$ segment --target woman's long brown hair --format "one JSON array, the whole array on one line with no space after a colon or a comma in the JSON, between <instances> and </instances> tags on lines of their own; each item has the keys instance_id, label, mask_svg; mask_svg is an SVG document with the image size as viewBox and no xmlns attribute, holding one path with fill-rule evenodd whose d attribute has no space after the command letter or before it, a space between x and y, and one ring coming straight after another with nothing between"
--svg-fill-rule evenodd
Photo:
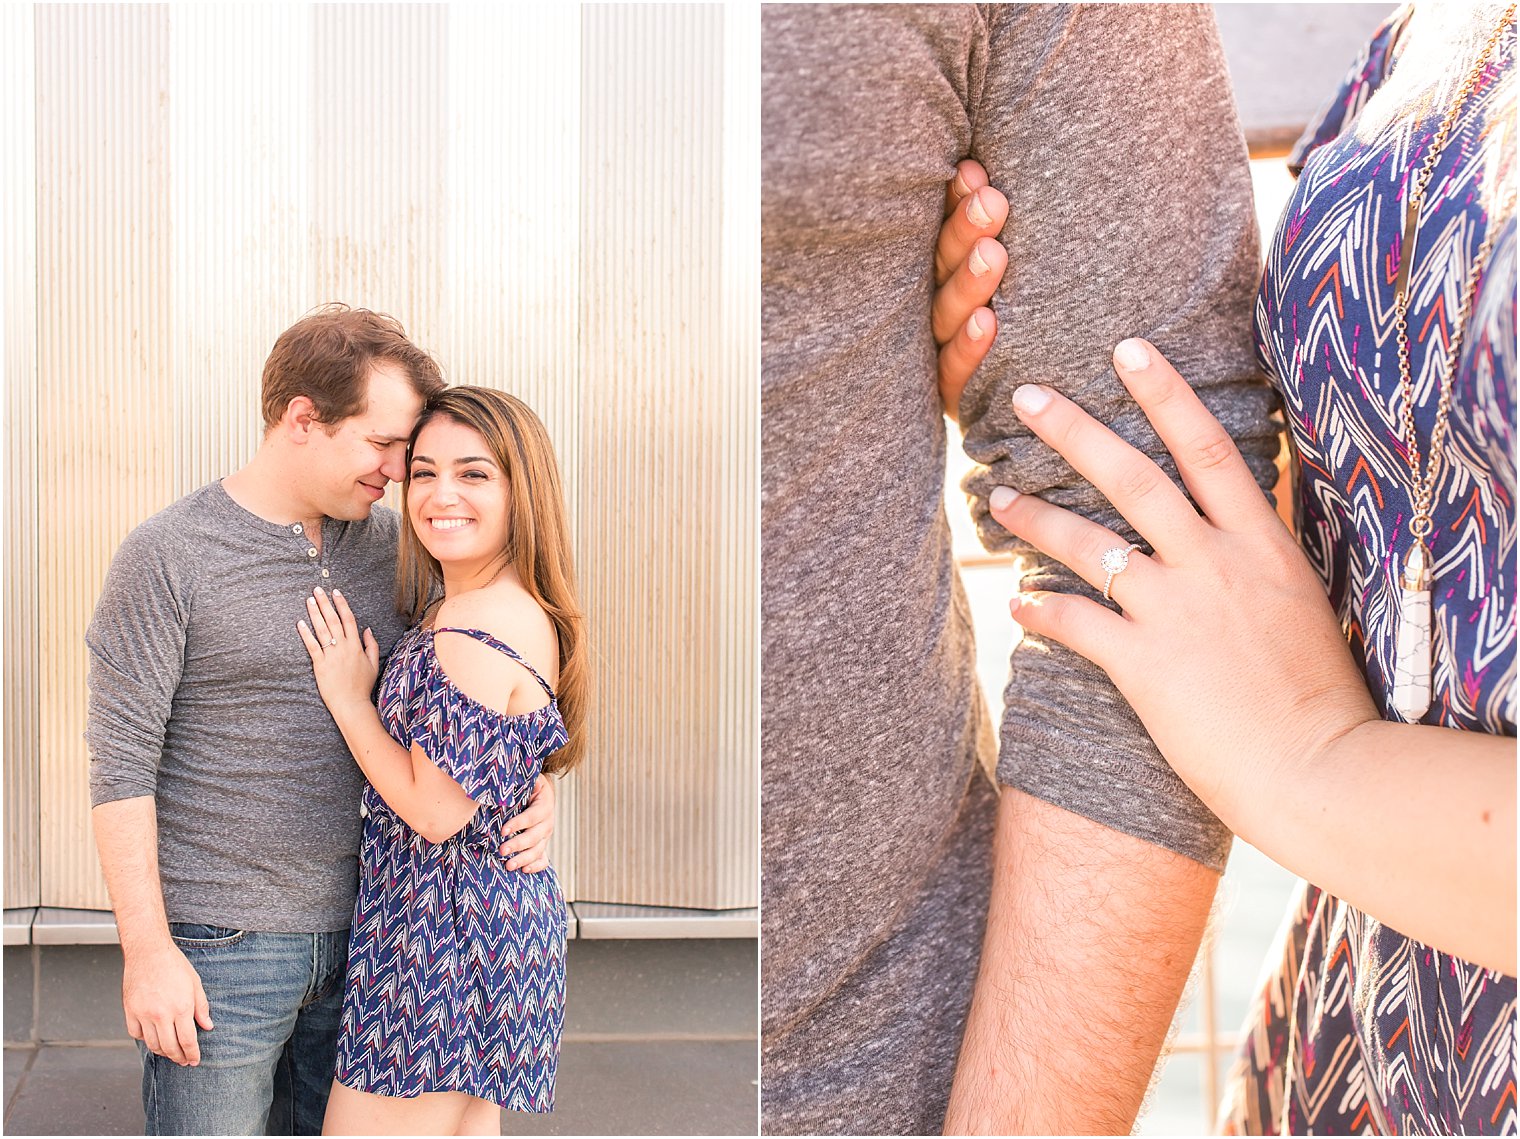
<instances>
[{"instance_id":1,"label":"woman's long brown hair","mask_svg":"<svg viewBox=\"0 0 1520 1139\"><path fill-rule=\"evenodd\" d=\"M397 575L397 610L411 624L418 623L443 584L442 569L416 536L407 505L412 450L424 425L442 415L480 433L508 483L509 518L503 563L513 566L526 590L550 617L557 629L560 671L555 693L568 738L568 744L544 759L544 772L564 772L574 767L585 755L590 687L584 617L580 609L568 527L557 463L543 422L523 402L505 393L480 387L450 387L429 401L413 432L407 448L407 479L402 488L402 523Z\"/></svg>"}]
</instances>

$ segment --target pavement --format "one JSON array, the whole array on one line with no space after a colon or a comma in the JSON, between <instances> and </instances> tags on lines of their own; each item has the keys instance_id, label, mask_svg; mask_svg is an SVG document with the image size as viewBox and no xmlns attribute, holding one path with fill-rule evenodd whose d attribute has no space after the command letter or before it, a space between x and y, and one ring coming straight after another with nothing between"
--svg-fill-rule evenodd
<instances>
[{"instance_id":1,"label":"pavement","mask_svg":"<svg viewBox=\"0 0 1520 1139\"><path fill-rule=\"evenodd\" d=\"M753 1135L757 1132L758 1076L755 943L752 939L630 942L571 942L567 1021L558 1078L556 1111L544 1116L503 1112L502 1135ZM131 1043L100 1039L8 1041L4 1049L4 1133L8 1135L141 1135L143 1130L138 1053Z\"/></svg>"},{"instance_id":2,"label":"pavement","mask_svg":"<svg viewBox=\"0 0 1520 1139\"><path fill-rule=\"evenodd\" d=\"M597 1042L566 1040L558 1080L556 1111L545 1117L503 1112L502 1135L611 1135L756 1134L756 1047L754 1041L639 1041ZM133 1045L81 1045L7 1046L4 1051L5 1134L10 1135L142 1135L144 1122L139 1089L141 1067Z\"/></svg>"}]
</instances>

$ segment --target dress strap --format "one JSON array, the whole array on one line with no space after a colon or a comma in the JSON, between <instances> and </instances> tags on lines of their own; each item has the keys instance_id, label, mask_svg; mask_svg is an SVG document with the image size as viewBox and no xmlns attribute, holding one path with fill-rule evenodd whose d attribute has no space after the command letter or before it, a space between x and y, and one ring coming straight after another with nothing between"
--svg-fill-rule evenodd
<instances>
[{"instance_id":1,"label":"dress strap","mask_svg":"<svg viewBox=\"0 0 1520 1139\"><path fill-rule=\"evenodd\" d=\"M441 632L451 632L463 634L482 642L506 654L527 670L545 690L551 700L556 699L555 692L549 684L520 653L484 630L470 628L448 627L434 627L432 631L435 635Z\"/></svg>"}]
</instances>

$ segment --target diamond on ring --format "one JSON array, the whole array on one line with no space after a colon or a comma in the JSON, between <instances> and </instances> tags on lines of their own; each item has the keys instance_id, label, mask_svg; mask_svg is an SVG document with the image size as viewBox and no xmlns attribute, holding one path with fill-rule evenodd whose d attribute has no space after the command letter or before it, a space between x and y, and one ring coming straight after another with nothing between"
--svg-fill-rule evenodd
<instances>
[{"instance_id":1,"label":"diamond on ring","mask_svg":"<svg viewBox=\"0 0 1520 1139\"><path fill-rule=\"evenodd\" d=\"M327 645L330 647L335 647L336 643L336 638L332 638L327 641Z\"/></svg>"},{"instance_id":2,"label":"diamond on ring","mask_svg":"<svg viewBox=\"0 0 1520 1139\"><path fill-rule=\"evenodd\" d=\"M1123 547L1114 547L1104 552L1100 559L1100 568L1108 574L1103 589L1103 597L1105 601L1111 601L1110 591L1114 578L1128 568L1130 552L1142 549L1140 544L1133 543Z\"/></svg>"}]
</instances>

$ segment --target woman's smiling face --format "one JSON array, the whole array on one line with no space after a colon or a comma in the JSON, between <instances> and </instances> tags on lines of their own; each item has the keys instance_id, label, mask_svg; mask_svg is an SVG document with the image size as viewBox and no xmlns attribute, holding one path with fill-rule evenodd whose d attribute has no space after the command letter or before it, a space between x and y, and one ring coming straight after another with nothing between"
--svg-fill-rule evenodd
<instances>
[{"instance_id":1,"label":"woman's smiling face","mask_svg":"<svg viewBox=\"0 0 1520 1139\"><path fill-rule=\"evenodd\" d=\"M508 479L481 433L446 416L438 416L424 425L415 442L408 472L407 504L410 523L426 550L441 563L487 564L501 556L506 546L510 508Z\"/></svg>"}]
</instances>

